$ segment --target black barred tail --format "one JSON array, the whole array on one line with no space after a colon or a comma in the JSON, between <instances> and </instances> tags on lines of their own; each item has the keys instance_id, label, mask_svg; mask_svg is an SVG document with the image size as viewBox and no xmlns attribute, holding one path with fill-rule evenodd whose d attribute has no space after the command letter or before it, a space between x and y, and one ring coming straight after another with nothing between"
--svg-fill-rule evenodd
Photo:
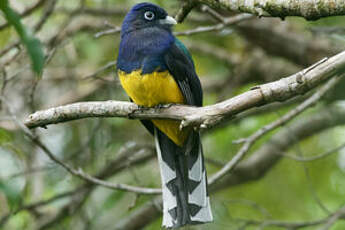
<instances>
[{"instance_id":1,"label":"black barred tail","mask_svg":"<svg viewBox=\"0 0 345 230\"><path fill-rule=\"evenodd\" d=\"M199 134L194 132L187 142L186 146L182 148L173 143L170 139L157 129L155 129L155 140L161 174L163 197L163 226L167 228L177 228L187 224L199 224L209 222L213 220L207 188L207 183L206 170L204 166L204 162Z\"/></svg>"}]
</instances>

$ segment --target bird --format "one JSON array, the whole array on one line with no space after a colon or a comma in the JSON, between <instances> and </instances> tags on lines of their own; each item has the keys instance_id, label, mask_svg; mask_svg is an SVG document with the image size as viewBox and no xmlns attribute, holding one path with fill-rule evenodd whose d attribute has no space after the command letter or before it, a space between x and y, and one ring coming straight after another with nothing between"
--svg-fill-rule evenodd
<instances>
[{"instance_id":1,"label":"bird","mask_svg":"<svg viewBox=\"0 0 345 230\"><path fill-rule=\"evenodd\" d=\"M173 35L172 28L177 23L175 19L167 14L165 10L159 6L152 3L145 2L134 5L124 18L121 28L121 36L117 61L117 72L121 84L131 101L142 107L159 107L174 104L184 104L198 107L202 106L203 94L201 84L196 72L194 62L190 53L180 40ZM189 127L180 129L180 121L165 119L148 119L140 121L154 137L161 178L163 206L163 217L162 226L169 229L188 225L201 224L213 221L207 184L207 177L199 131Z\"/></svg>"}]
</instances>

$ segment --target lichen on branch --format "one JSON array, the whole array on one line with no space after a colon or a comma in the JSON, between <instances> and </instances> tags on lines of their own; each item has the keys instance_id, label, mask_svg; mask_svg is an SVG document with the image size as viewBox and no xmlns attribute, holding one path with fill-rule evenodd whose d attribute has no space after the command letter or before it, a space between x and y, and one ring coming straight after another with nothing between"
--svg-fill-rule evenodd
<instances>
[{"instance_id":1,"label":"lichen on branch","mask_svg":"<svg viewBox=\"0 0 345 230\"><path fill-rule=\"evenodd\" d=\"M249 13L259 16L270 17L277 17L284 18L288 16L297 16L302 17L308 20L316 20L324 17L345 15L345 5L343 0L300 0L296 1L286 0L252 0L248 1L240 0L198 0L199 2L212 6L210 7L223 8L232 11L240 12Z\"/></svg>"},{"instance_id":2,"label":"lichen on branch","mask_svg":"<svg viewBox=\"0 0 345 230\"><path fill-rule=\"evenodd\" d=\"M340 72L344 71L345 65L345 51L330 58L325 58L311 66L291 76L279 80L255 87L251 90L219 103L212 105L201 107L195 107L184 105L174 105L161 108L141 108L133 103L117 101L91 102L82 102L58 107L36 112L30 115L25 122L26 126L30 128L41 127L52 124L90 117L124 117L138 119L163 119L165 118L177 120L181 120L181 128L188 126L192 126L198 128L210 128L225 120L227 120L239 113L251 108L279 101L285 101L296 96L304 94L316 87Z\"/></svg>"}]
</instances>

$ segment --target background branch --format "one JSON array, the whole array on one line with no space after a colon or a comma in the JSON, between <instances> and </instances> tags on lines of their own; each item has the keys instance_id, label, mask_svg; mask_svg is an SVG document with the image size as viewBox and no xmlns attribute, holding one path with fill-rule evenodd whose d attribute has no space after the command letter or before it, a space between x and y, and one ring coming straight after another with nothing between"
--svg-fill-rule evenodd
<instances>
[{"instance_id":1,"label":"background branch","mask_svg":"<svg viewBox=\"0 0 345 230\"><path fill-rule=\"evenodd\" d=\"M232 173L227 175L219 180L210 187L211 193L223 190L241 184L261 179L263 177L283 158L281 154L274 154L277 153L284 153L294 146L298 142L307 138L318 134L321 132L334 127L345 124L345 109L338 106L330 106L332 107L325 108L319 113L294 122L289 128L289 132L282 130L279 131L257 150L252 153L250 157L240 162L234 169ZM145 227L155 219L153 217L158 218L161 214L159 209L157 209L157 204L161 205L161 198L156 198L155 200L147 202L146 204L116 225L115 229L127 229L132 230ZM297 137L292 139L291 136Z\"/></svg>"},{"instance_id":2,"label":"background branch","mask_svg":"<svg viewBox=\"0 0 345 230\"><path fill-rule=\"evenodd\" d=\"M62 228L85 229L156 229L160 225L161 199L159 195L142 196L132 191L144 188L159 188L157 164L151 138L137 122L129 119L91 119L52 126L47 129L27 130L20 121L37 109L52 108L45 118L56 118L60 121L81 118L70 114L82 112L84 116L98 117L120 115L125 118L168 117L185 120L183 125L202 126L205 161L209 175L215 174L240 151L243 144L257 131L267 134L255 140L235 167L214 182L210 188L215 222L205 227L216 230L231 227L245 230L253 228L263 229L274 228L331 228L342 226L342 208L337 205L344 202L342 184L344 162L343 141L344 110L341 101L345 99L343 77L317 104L288 124L282 121L316 95L344 71L343 57L326 59L344 50L343 17L335 17L313 23L295 18L281 21L279 17L286 15L300 15L309 19L315 16L335 15L344 10L333 1L337 10L325 5L326 11L318 11L323 5L314 8L315 1L255 1L254 12L250 1L214 0L188 1L152 1L161 5L170 15L178 11L177 18L184 23L176 26L176 33L191 52L203 87L206 106L201 108L174 106L163 109L142 109L126 102L127 98L114 74L114 60L118 47L121 21L132 5L130 1L110 1L80 0L74 1L10 0L10 5L21 15L24 26L33 31L44 47L46 59L42 77L38 82L30 70L28 55L13 30L8 29L7 23L0 19L0 81L1 97L7 99L7 105L0 106L0 144L1 150L0 173L0 227L8 230L24 228L31 230L53 230ZM303 8L271 8L266 11L262 7L277 6L303 6ZM136 185L135 189L119 190L119 184ZM49 151L45 151L35 143L35 139ZM85 104L69 105L81 101L89 101ZM322 207L327 207L329 214L323 212ZM5 107L15 112L11 116ZM280 12L277 16L267 12ZM33 139L24 133L31 132ZM113 98L120 101L105 101ZM259 18L254 15L269 16ZM46 125L35 123L37 127ZM108 189L101 185L113 187Z\"/></svg>"},{"instance_id":3,"label":"background branch","mask_svg":"<svg viewBox=\"0 0 345 230\"><path fill-rule=\"evenodd\" d=\"M260 138L267 133L285 124L291 120L321 99L327 92L339 82L339 79L333 78L323 86L313 95L295 108L291 110L286 114L277 120L269 124L264 126L249 137L244 139L244 143L236 155L215 174L210 177L209 181L210 185L214 183L226 174L231 172L234 168L240 161L250 149L253 144Z\"/></svg>"},{"instance_id":4,"label":"background branch","mask_svg":"<svg viewBox=\"0 0 345 230\"><path fill-rule=\"evenodd\" d=\"M283 19L288 16L299 16L304 18L308 20L316 20L320 18L325 17L341 15L345 15L345 7L343 4L342 0L337 0L333 1L323 0L295 1L290 1L286 0L278 1L267 0L253 1L229 0L198 0L199 2L207 4L212 7L223 8L232 11L247 13L250 13L258 16L271 17L279 17Z\"/></svg>"}]
</instances>

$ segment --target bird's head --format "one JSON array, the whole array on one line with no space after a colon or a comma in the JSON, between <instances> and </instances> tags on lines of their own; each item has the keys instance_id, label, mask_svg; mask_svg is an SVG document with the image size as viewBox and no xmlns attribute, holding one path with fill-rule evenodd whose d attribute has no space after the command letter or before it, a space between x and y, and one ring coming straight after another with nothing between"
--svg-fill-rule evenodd
<instances>
[{"instance_id":1,"label":"bird's head","mask_svg":"<svg viewBox=\"0 0 345 230\"><path fill-rule=\"evenodd\" d=\"M127 14L123 22L122 27L122 35L135 31L144 29L153 28L158 28L166 30L171 30L172 25L177 24L176 20L172 17L168 15L166 11L160 7L151 3L139 3L132 8Z\"/></svg>"}]
</instances>

